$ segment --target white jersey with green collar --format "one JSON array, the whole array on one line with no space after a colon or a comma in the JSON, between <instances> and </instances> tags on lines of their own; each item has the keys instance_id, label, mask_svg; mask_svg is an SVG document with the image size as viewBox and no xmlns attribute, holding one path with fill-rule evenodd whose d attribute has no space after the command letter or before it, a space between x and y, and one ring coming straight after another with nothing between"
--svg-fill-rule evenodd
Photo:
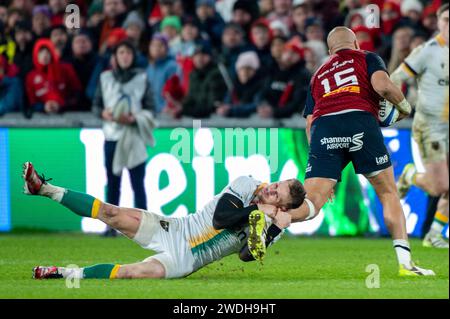
<instances>
[{"instance_id":1,"label":"white jersey with green collar","mask_svg":"<svg viewBox=\"0 0 450 319\"><path fill-rule=\"evenodd\" d=\"M441 35L438 35L425 43L414 49L406 59L402 65L402 69L410 76L416 78L418 83L418 100L416 104L416 112L423 114L429 118L431 117L444 122L448 122L449 110L449 49Z\"/></svg>"}]
</instances>

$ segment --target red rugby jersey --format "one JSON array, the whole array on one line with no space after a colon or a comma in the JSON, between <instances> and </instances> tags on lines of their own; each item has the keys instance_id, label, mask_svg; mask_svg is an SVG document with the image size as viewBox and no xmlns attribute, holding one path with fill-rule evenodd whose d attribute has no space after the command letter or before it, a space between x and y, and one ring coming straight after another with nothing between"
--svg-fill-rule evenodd
<instances>
[{"instance_id":1,"label":"red rugby jersey","mask_svg":"<svg viewBox=\"0 0 450 319\"><path fill-rule=\"evenodd\" d=\"M352 109L366 111L378 118L378 113L380 96L375 91L372 87L370 79L373 73L380 70L387 71L384 62L379 56L374 53L360 50L345 49L337 52L328 59L316 72L311 80L309 94L305 111L305 117L311 113L314 119L327 114L341 112Z\"/></svg>"}]
</instances>

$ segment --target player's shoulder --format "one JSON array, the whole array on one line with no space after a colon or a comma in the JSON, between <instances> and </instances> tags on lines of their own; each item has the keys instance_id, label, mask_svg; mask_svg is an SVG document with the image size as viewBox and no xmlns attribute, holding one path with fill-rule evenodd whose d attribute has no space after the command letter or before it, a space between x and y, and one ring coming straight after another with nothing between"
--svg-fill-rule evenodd
<instances>
[{"instance_id":1,"label":"player's shoulder","mask_svg":"<svg viewBox=\"0 0 450 319\"><path fill-rule=\"evenodd\" d=\"M253 185L257 185L261 183L258 181L250 175L243 175L238 177L232 181L231 185L246 185L244 186Z\"/></svg>"},{"instance_id":2,"label":"player's shoulder","mask_svg":"<svg viewBox=\"0 0 450 319\"><path fill-rule=\"evenodd\" d=\"M422 54L429 55L427 54L434 52L437 48L441 47L440 46L437 40L434 37L421 44L412 50L411 55L418 54Z\"/></svg>"},{"instance_id":3,"label":"player's shoulder","mask_svg":"<svg viewBox=\"0 0 450 319\"><path fill-rule=\"evenodd\" d=\"M239 197L240 197L244 194L249 193L253 193L254 191L258 186L258 185L262 183L256 180L256 179L249 175L244 175L238 177L231 182L228 186L228 190L232 193Z\"/></svg>"}]
</instances>

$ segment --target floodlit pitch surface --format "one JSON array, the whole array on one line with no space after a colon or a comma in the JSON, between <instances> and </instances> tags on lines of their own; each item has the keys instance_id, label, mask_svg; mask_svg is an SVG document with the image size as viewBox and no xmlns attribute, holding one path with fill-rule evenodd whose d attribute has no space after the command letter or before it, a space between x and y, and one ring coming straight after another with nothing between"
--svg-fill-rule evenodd
<instances>
[{"instance_id":1,"label":"floodlit pitch surface","mask_svg":"<svg viewBox=\"0 0 450 319\"><path fill-rule=\"evenodd\" d=\"M106 239L95 235L39 233L35 234L0 234L0 298L449 298L449 259L448 250L423 248L417 238L411 241L414 259L419 266L432 268L438 275L433 278L416 277L412 278L398 277L395 254L390 239L284 237L270 249L262 266L256 262L242 263L235 254L212 264L184 279L159 280L85 280L80 282L80 288L67 289L65 280L31 280L31 268L37 265L57 265L62 266L73 264L84 266L99 263L129 263L141 260L152 254L123 237ZM375 276L377 266L379 270L379 288L367 288L366 282L371 286L377 285Z\"/></svg>"}]
</instances>

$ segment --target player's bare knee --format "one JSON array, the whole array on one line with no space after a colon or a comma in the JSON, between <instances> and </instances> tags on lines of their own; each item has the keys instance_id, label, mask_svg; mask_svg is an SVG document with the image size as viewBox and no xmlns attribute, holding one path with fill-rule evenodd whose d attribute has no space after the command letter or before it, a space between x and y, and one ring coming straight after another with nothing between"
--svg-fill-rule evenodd
<instances>
[{"instance_id":1,"label":"player's bare knee","mask_svg":"<svg viewBox=\"0 0 450 319\"><path fill-rule=\"evenodd\" d=\"M447 180L440 179L436 181L431 188L431 189L434 194L431 195L436 196L442 195L448 193L449 189L449 185L448 180Z\"/></svg>"}]
</instances>

